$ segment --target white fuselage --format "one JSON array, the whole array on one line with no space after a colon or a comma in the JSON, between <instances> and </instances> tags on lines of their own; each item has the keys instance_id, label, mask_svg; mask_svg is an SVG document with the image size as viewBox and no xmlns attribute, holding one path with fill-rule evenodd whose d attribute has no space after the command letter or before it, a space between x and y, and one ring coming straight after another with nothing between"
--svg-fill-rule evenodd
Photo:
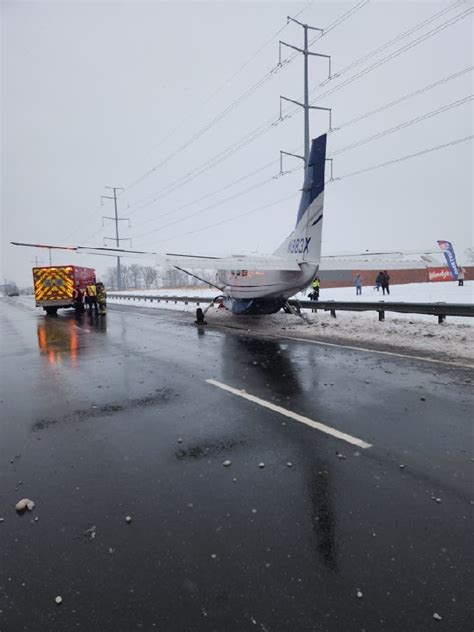
<instances>
[{"instance_id":1,"label":"white fuselage","mask_svg":"<svg viewBox=\"0 0 474 632\"><path fill-rule=\"evenodd\" d=\"M276 270L254 271L241 270L227 271L222 270L217 272L218 283L223 286L225 295L233 299L251 299L256 298L260 299L289 298L308 286L317 273L319 266L302 262L300 271L290 271Z\"/></svg>"}]
</instances>

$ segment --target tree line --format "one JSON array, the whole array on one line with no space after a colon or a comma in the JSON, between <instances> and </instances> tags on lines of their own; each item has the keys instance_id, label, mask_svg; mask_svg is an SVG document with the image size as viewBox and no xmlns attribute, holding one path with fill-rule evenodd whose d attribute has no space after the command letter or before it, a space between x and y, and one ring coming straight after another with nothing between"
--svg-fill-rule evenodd
<instances>
[{"instance_id":1,"label":"tree line","mask_svg":"<svg viewBox=\"0 0 474 632\"><path fill-rule=\"evenodd\" d=\"M206 287L207 284L181 271L174 268L159 268L152 266L144 266L137 264L126 265L121 264L121 289L125 290L132 289L146 289L165 288L188 287ZM111 290L115 290L118 288L117 279L117 267L108 267L105 271L103 278L106 287ZM196 271L197 276L201 276L204 278L211 278L207 270Z\"/></svg>"}]
</instances>

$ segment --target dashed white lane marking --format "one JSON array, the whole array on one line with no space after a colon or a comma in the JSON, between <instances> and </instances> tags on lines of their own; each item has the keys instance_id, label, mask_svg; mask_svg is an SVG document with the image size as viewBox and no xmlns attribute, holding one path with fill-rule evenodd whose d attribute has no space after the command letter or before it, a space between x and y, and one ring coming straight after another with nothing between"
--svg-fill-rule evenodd
<instances>
[{"instance_id":1,"label":"dashed white lane marking","mask_svg":"<svg viewBox=\"0 0 474 632\"><path fill-rule=\"evenodd\" d=\"M236 389L213 379L207 379L206 382L223 390L285 416L343 441L364 449L372 447L371 444L319 422L294 412L250 394L243 390Z\"/></svg>"}]
</instances>

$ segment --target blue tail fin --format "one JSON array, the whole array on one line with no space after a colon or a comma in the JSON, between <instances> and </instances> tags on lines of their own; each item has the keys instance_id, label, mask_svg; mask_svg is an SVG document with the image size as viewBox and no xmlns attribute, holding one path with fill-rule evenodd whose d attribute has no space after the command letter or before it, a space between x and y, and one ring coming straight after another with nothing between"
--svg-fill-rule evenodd
<instances>
[{"instance_id":1,"label":"blue tail fin","mask_svg":"<svg viewBox=\"0 0 474 632\"><path fill-rule=\"evenodd\" d=\"M314 263L319 263L321 251L322 230L324 205L325 170L326 152L326 143L327 137L326 133L312 141L310 154L304 180L304 184L298 211L296 227L274 253L279 256L296 257L298 261L310 261Z\"/></svg>"},{"instance_id":2,"label":"blue tail fin","mask_svg":"<svg viewBox=\"0 0 474 632\"><path fill-rule=\"evenodd\" d=\"M324 190L327 134L323 134L317 138L312 140L308 166L306 170L302 194L298 211L296 224L298 224L308 207L320 194Z\"/></svg>"}]
</instances>

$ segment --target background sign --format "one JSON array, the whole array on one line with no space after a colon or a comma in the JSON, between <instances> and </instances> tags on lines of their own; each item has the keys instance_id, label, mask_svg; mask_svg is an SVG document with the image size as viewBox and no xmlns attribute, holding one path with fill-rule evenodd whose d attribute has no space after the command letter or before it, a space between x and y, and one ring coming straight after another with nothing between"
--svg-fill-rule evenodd
<instances>
[{"instance_id":1,"label":"background sign","mask_svg":"<svg viewBox=\"0 0 474 632\"><path fill-rule=\"evenodd\" d=\"M435 282L442 281L451 281L452 277L450 269L447 267L439 267L435 268L428 268L428 278L430 282L437 281Z\"/></svg>"},{"instance_id":2,"label":"background sign","mask_svg":"<svg viewBox=\"0 0 474 632\"><path fill-rule=\"evenodd\" d=\"M458 273L458 268L455 256L453 247L451 242L443 240L438 240L437 242L440 248L444 253L445 257L451 273L452 279L456 281Z\"/></svg>"}]
</instances>

